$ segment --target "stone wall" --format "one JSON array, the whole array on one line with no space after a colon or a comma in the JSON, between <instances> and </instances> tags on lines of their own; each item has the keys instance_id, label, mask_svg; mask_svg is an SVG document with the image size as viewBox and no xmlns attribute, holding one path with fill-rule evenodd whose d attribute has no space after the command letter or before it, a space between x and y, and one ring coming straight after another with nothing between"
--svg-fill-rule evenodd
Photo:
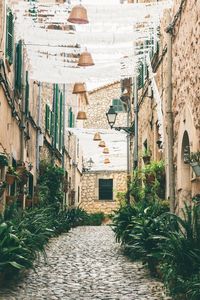
<instances>
[{"instance_id":1,"label":"stone wall","mask_svg":"<svg viewBox=\"0 0 200 300\"><path fill-rule=\"evenodd\" d=\"M173 101L172 106L174 122L174 156L175 178L175 187L177 202L177 212L182 207L184 201L189 201L191 197L200 192L200 179L194 175L190 166L185 164L183 160L183 144L184 134L187 133L189 140L190 153L200 150L200 96L199 73L199 54L200 18L200 2L193 0L191 1L186 1L182 14L174 29L172 40L172 75ZM158 146L155 144L158 136L156 104L154 99L150 100L148 97L144 97L139 109L139 151L142 152L144 139L148 139L148 144L153 154L151 158L156 159L163 157L167 161L167 135L166 124L167 110L166 106L167 96L167 75L168 71L167 66L167 52L155 72L155 78L162 101L163 120L164 128L164 146L163 151L155 148ZM161 35L159 57L161 57L164 48L167 42L167 35L165 31L168 24L166 13L165 13L161 23L161 27L160 31ZM172 20L179 7L181 1L175 0L172 12ZM144 92L145 88L139 93L141 101L141 96Z\"/></svg>"},{"instance_id":2,"label":"stone wall","mask_svg":"<svg viewBox=\"0 0 200 300\"><path fill-rule=\"evenodd\" d=\"M97 128L108 129L110 128L107 119L106 114L112 102L113 99L119 99L121 94L120 83L115 83L100 88L93 91L89 92L89 104L87 107L87 119L84 123L84 128ZM118 114L115 126L126 126L126 113L120 113L122 112L118 113Z\"/></svg>"},{"instance_id":3,"label":"stone wall","mask_svg":"<svg viewBox=\"0 0 200 300\"><path fill-rule=\"evenodd\" d=\"M81 201L80 206L89 212L104 212L105 214L109 214L111 213L118 207L119 203L117 196L118 191L119 192L125 192L126 190L126 183L127 173L122 171L116 172L110 171L112 172L106 171L101 171L97 172L94 172L84 173L82 179L82 186ZM107 201L99 200L99 187L98 185L99 179L113 179L113 201Z\"/></svg>"}]
</instances>

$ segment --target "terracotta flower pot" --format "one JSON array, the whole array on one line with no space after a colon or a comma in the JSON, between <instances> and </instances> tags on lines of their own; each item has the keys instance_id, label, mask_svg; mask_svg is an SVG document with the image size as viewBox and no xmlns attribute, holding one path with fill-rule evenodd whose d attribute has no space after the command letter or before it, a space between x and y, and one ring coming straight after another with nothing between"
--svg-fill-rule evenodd
<instances>
[{"instance_id":1,"label":"terracotta flower pot","mask_svg":"<svg viewBox=\"0 0 200 300\"><path fill-rule=\"evenodd\" d=\"M16 176L11 174L6 174L6 180L9 185L12 185L14 182L16 178Z\"/></svg>"}]
</instances>

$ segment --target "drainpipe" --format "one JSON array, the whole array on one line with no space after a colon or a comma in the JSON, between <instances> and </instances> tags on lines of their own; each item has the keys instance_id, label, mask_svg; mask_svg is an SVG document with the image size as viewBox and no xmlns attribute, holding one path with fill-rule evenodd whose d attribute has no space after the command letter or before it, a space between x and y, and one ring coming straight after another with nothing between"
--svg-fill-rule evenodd
<instances>
[{"instance_id":1,"label":"drainpipe","mask_svg":"<svg viewBox=\"0 0 200 300\"><path fill-rule=\"evenodd\" d=\"M38 101L37 118L37 124L38 128L37 128L36 145L36 166L37 176L39 173L39 164L40 160L39 145L39 139L41 132L41 84L39 81L38 85L39 89L38 94Z\"/></svg>"},{"instance_id":2,"label":"drainpipe","mask_svg":"<svg viewBox=\"0 0 200 300\"><path fill-rule=\"evenodd\" d=\"M174 135L173 132L173 122L172 101L172 29L170 25L168 27L166 31L167 33L167 75L166 79L167 83L167 87L166 108L166 118L167 140L167 174L167 184L168 192L170 203L170 210L173 214L175 211L175 178L173 162L173 149L174 145L173 140ZM170 24L171 18L169 10L167 12L167 20L168 24Z\"/></svg>"},{"instance_id":3,"label":"drainpipe","mask_svg":"<svg viewBox=\"0 0 200 300\"><path fill-rule=\"evenodd\" d=\"M138 166L138 99L137 82L137 76L135 76L134 79L134 155L133 153L134 162L133 169L136 169Z\"/></svg>"}]
</instances>

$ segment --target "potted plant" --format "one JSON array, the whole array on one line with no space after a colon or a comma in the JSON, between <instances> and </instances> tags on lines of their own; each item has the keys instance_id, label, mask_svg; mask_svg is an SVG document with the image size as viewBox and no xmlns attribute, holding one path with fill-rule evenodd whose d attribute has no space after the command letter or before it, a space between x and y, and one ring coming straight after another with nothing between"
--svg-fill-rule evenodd
<instances>
[{"instance_id":1,"label":"potted plant","mask_svg":"<svg viewBox=\"0 0 200 300\"><path fill-rule=\"evenodd\" d=\"M193 170L196 175L196 176L200 176L200 151L196 151L198 152L193 152L190 154L189 161L190 164L193 169Z\"/></svg>"},{"instance_id":2,"label":"potted plant","mask_svg":"<svg viewBox=\"0 0 200 300\"><path fill-rule=\"evenodd\" d=\"M149 164L150 163L151 153L149 149L145 149L142 155L142 156L144 163L145 164Z\"/></svg>"},{"instance_id":3,"label":"potted plant","mask_svg":"<svg viewBox=\"0 0 200 300\"><path fill-rule=\"evenodd\" d=\"M7 186L7 183L4 181L0 181L0 198L2 196Z\"/></svg>"},{"instance_id":4,"label":"potted plant","mask_svg":"<svg viewBox=\"0 0 200 300\"><path fill-rule=\"evenodd\" d=\"M13 167L9 166L6 174L6 180L9 185L12 185L16 179L17 178L17 174L14 169Z\"/></svg>"},{"instance_id":5,"label":"potted plant","mask_svg":"<svg viewBox=\"0 0 200 300\"><path fill-rule=\"evenodd\" d=\"M3 153L0 153L0 167L3 167L8 166L8 160L7 156Z\"/></svg>"}]
</instances>

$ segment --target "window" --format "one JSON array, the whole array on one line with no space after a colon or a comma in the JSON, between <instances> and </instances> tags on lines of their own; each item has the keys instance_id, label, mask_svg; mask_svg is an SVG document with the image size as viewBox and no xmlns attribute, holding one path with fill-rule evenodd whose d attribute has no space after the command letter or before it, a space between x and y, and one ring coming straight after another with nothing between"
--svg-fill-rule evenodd
<instances>
[{"instance_id":1,"label":"window","mask_svg":"<svg viewBox=\"0 0 200 300\"><path fill-rule=\"evenodd\" d=\"M7 12L6 23L6 57L10 65L11 64L13 63L13 54L14 36L14 18L12 13L9 9Z\"/></svg>"},{"instance_id":2,"label":"window","mask_svg":"<svg viewBox=\"0 0 200 300\"><path fill-rule=\"evenodd\" d=\"M60 113L59 128L59 150L61 150L63 146L63 96L61 92L60 94Z\"/></svg>"},{"instance_id":3,"label":"window","mask_svg":"<svg viewBox=\"0 0 200 300\"><path fill-rule=\"evenodd\" d=\"M113 200L113 179L99 179L99 200Z\"/></svg>"},{"instance_id":4,"label":"window","mask_svg":"<svg viewBox=\"0 0 200 300\"><path fill-rule=\"evenodd\" d=\"M16 52L15 69L15 89L17 93L17 96L20 96L22 91L22 41L20 40L17 45L16 48Z\"/></svg>"},{"instance_id":5,"label":"window","mask_svg":"<svg viewBox=\"0 0 200 300\"><path fill-rule=\"evenodd\" d=\"M75 121L74 112L73 114L72 109L70 106L68 113L68 127L73 128L74 126L74 119Z\"/></svg>"},{"instance_id":6,"label":"window","mask_svg":"<svg viewBox=\"0 0 200 300\"><path fill-rule=\"evenodd\" d=\"M28 71L26 71L26 78L25 93L25 112L26 118L29 114L29 82L28 75Z\"/></svg>"},{"instance_id":7,"label":"window","mask_svg":"<svg viewBox=\"0 0 200 300\"><path fill-rule=\"evenodd\" d=\"M46 104L45 119L45 127L46 131L48 131L49 133L50 127L50 109L49 105Z\"/></svg>"},{"instance_id":8,"label":"window","mask_svg":"<svg viewBox=\"0 0 200 300\"><path fill-rule=\"evenodd\" d=\"M116 112L124 112L125 110L125 108L123 102L119 99L113 99L112 102L112 104Z\"/></svg>"}]
</instances>

